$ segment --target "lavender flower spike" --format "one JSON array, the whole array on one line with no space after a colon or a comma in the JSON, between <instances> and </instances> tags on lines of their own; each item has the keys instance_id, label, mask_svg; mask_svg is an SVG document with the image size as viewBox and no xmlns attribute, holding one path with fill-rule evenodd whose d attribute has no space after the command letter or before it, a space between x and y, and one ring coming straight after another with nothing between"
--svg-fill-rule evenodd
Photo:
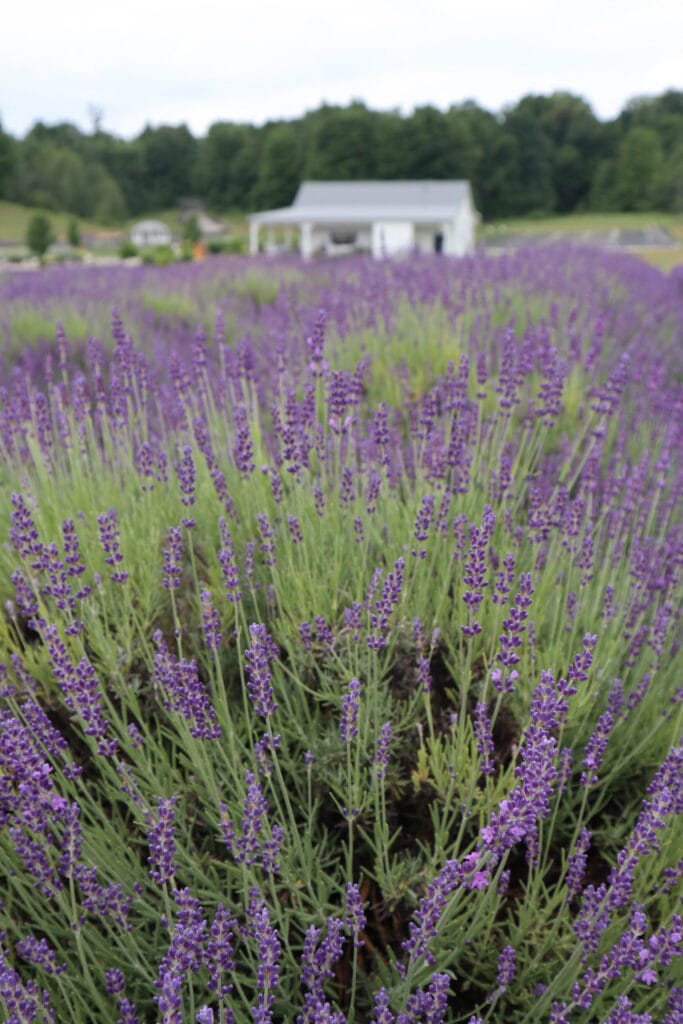
<instances>
[{"instance_id":1,"label":"lavender flower spike","mask_svg":"<svg viewBox=\"0 0 683 1024\"><path fill-rule=\"evenodd\" d=\"M340 732L343 743L348 743L358 735L357 723L360 703L360 684L358 679L352 678L349 684L348 693L343 697L340 725Z\"/></svg>"},{"instance_id":2,"label":"lavender flower spike","mask_svg":"<svg viewBox=\"0 0 683 1024\"><path fill-rule=\"evenodd\" d=\"M277 710L278 706L274 699L269 662L279 655L279 650L277 646L269 635L264 625L252 624L249 628L251 639L251 648L245 650L246 669L249 677L247 685L248 693L257 714L267 720Z\"/></svg>"}]
</instances>

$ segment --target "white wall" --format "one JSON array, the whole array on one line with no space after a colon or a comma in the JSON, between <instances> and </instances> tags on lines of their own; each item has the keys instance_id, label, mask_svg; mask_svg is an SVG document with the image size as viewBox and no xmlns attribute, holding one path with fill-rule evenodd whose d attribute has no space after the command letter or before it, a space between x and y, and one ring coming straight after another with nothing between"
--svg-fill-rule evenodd
<instances>
[{"instance_id":1,"label":"white wall","mask_svg":"<svg viewBox=\"0 0 683 1024\"><path fill-rule=\"evenodd\" d=\"M376 258L387 255L408 251L414 247L415 241L414 225L410 222L396 221L377 221L372 224L372 255Z\"/></svg>"}]
</instances>

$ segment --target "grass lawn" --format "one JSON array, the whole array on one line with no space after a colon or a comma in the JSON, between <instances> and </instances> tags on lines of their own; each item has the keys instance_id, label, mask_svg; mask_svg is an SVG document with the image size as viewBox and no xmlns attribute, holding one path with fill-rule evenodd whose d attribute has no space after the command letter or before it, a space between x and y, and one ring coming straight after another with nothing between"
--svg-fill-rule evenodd
<instances>
[{"instance_id":1,"label":"grass lawn","mask_svg":"<svg viewBox=\"0 0 683 1024\"><path fill-rule=\"evenodd\" d=\"M499 235L522 234L530 235L552 233L572 235L590 232L608 232L612 230L635 230L655 226L667 231L683 243L683 214L650 212L610 213L591 212L539 218L520 218L483 224L480 231L482 240L493 240Z\"/></svg>"},{"instance_id":2,"label":"grass lawn","mask_svg":"<svg viewBox=\"0 0 683 1024\"><path fill-rule=\"evenodd\" d=\"M0 242L20 245L24 245L28 223L33 215L38 212L46 214L52 223L59 241L65 241L69 223L74 219L72 214L64 213L59 213L42 209L27 207L14 203L0 201ZM82 234L101 232L107 230L100 225L77 218Z\"/></svg>"},{"instance_id":3,"label":"grass lawn","mask_svg":"<svg viewBox=\"0 0 683 1024\"><path fill-rule=\"evenodd\" d=\"M630 249L649 264L656 266L666 272L683 263L683 214L662 213L649 211L633 213L578 213L569 215L538 218L520 218L483 224L479 230L479 241L489 245L516 236L526 236L532 238L540 235L547 236L579 238L592 234L603 236L612 231L634 231L658 228L667 232L679 242L678 247L656 246L646 246Z\"/></svg>"},{"instance_id":4,"label":"grass lawn","mask_svg":"<svg viewBox=\"0 0 683 1024\"><path fill-rule=\"evenodd\" d=\"M51 221L59 242L65 242L69 223L74 219L73 215L29 207L0 200L0 245L16 247L18 256L24 252L27 227L32 216L37 212L45 213ZM77 218L82 236L88 235L93 236L98 240L97 248L111 248L112 233L128 233L132 225L143 219L152 219L161 221L169 227L175 236L182 237L181 209L169 209L161 211L154 211L143 216L131 218L122 224L117 226L103 225ZM241 214L232 214L214 218L225 224L230 237L246 238L248 231L246 216Z\"/></svg>"}]
</instances>

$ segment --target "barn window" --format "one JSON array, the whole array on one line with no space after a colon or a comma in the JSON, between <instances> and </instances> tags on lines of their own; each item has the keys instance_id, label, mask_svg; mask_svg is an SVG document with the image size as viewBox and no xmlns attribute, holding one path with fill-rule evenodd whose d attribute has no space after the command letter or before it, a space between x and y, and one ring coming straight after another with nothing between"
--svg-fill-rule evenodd
<instances>
[{"instance_id":1,"label":"barn window","mask_svg":"<svg viewBox=\"0 0 683 1024\"><path fill-rule=\"evenodd\" d=\"M356 232L346 231L336 231L331 233L330 238L332 243L336 245L352 245L356 244L357 236Z\"/></svg>"}]
</instances>

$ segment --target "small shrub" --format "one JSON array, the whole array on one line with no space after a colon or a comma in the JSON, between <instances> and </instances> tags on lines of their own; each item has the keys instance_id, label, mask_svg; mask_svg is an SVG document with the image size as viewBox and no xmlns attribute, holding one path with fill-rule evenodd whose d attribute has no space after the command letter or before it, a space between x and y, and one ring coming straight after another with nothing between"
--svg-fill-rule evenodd
<instances>
[{"instance_id":1,"label":"small shrub","mask_svg":"<svg viewBox=\"0 0 683 1024\"><path fill-rule=\"evenodd\" d=\"M135 258L138 254L138 249L130 240L126 239L121 244L119 248L119 255L121 259Z\"/></svg>"},{"instance_id":2,"label":"small shrub","mask_svg":"<svg viewBox=\"0 0 683 1024\"><path fill-rule=\"evenodd\" d=\"M31 218L27 227L26 238L26 242L31 252L38 256L42 263L46 253L50 246L55 241L55 236L52 223L46 215L41 213L35 213Z\"/></svg>"}]
</instances>

